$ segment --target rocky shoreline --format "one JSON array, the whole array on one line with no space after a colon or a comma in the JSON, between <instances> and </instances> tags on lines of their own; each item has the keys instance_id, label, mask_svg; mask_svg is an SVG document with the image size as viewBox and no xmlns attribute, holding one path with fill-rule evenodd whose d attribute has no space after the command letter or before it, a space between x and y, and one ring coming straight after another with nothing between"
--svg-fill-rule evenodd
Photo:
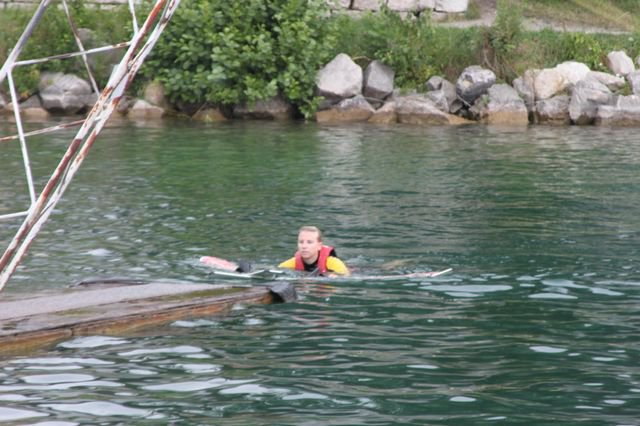
<instances>
[{"instance_id":1,"label":"rocky shoreline","mask_svg":"<svg viewBox=\"0 0 640 426\"><path fill-rule=\"evenodd\" d=\"M339 54L319 71L316 80L316 91L324 99L314 117L319 123L341 123L364 122L383 124L403 123L425 125L456 125L474 123L520 126L532 124L636 126L640 124L640 72L633 61L625 52L618 51L607 54L608 73L593 71L581 62L565 62L553 68L528 70L510 84L498 83L492 70L476 66L467 67L454 83L436 75L429 79L421 90L404 93L394 87L394 70L375 59L364 70L346 54ZM161 85L152 81L145 89L143 99L125 98L119 105L116 115L136 120L160 119L168 115L187 117L196 121L214 122L232 119L269 119L274 120L295 119L295 108L278 97L248 105L238 105L228 108L204 105L200 106L172 106L166 99ZM86 113L97 99L88 82L74 75L58 73L43 73L40 80L39 92L20 104L21 116L26 119L46 119L52 115L73 115ZM12 121L13 107L5 95L0 94L0 117Z\"/></svg>"},{"instance_id":2,"label":"rocky shoreline","mask_svg":"<svg viewBox=\"0 0 640 426\"><path fill-rule=\"evenodd\" d=\"M441 77L432 77L426 82L423 93L403 94L393 88L393 70L374 60L364 72L346 55L339 55L319 72L317 90L328 101L315 116L318 122L343 122L366 121L374 123L451 124L480 123L516 126L534 124L565 125L640 125L640 74L631 58L625 52L617 51L608 53L607 63L610 73L592 71L585 64L577 62L565 62L553 68L527 71L510 85L496 82L496 76L492 71L478 66L472 66L465 69L454 84Z\"/></svg>"}]
</instances>

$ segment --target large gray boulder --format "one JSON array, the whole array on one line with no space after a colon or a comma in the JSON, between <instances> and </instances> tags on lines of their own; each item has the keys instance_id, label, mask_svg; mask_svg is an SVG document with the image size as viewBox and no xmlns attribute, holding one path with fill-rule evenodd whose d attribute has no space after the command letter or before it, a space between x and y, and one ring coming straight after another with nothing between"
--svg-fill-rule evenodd
<instances>
[{"instance_id":1,"label":"large gray boulder","mask_svg":"<svg viewBox=\"0 0 640 426\"><path fill-rule=\"evenodd\" d=\"M562 94L564 95L558 95L554 97L537 101L535 111L535 121L540 124L561 125L567 125L571 123L571 119L569 111L570 96Z\"/></svg>"},{"instance_id":2,"label":"large gray boulder","mask_svg":"<svg viewBox=\"0 0 640 426\"><path fill-rule=\"evenodd\" d=\"M595 119L595 123L599 125L616 126L636 126L640 125L640 97L636 95L629 96L618 96L614 104L612 105L603 105L598 108Z\"/></svg>"},{"instance_id":3,"label":"large gray boulder","mask_svg":"<svg viewBox=\"0 0 640 426\"><path fill-rule=\"evenodd\" d=\"M612 72L617 75L626 76L631 72L635 71L635 66L631 58L623 51L614 51L607 54L607 65Z\"/></svg>"},{"instance_id":4,"label":"large gray boulder","mask_svg":"<svg viewBox=\"0 0 640 426\"><path fill-rule=\"evenodd\" d=\"M427 91L433 91L441 89L443 84L446 79L440 76L433 76L429 78L425 84L425 87Z\"/></svg>"},{"instance_id":5,"label":"large gray boulder","mask_svg":"<svg viewBox=\"0 0 640 426\"><path fill-rule=\"evenodd\" d=\"M329 7L334 8L343 9L347 9L350 7L352 0L332 0L328 2Z\"/></svg>"},{"instance_id":6,"label":"large gray boulder","mask_svg":"<svg viewBox=\"0 0 640 426\"><path fill-rule=\"evenodd\" d=\"M506 84L496 84L488 89L487 94L480 97L469 111L475 119L487 124L510 125L527 125L529 121L528 118L528 112L524 102L520 97L515 89Z\"/></svg>"},{"instance_id":7,"label":"large gray boulder","mask_svg":"<svg viewBox=\"0 0 640 426\"><path fill-rule=\"evenodd\" d=\"M437 0L386 0L386 6L391 10L399 12L417 12L429 9L433 9Z\"/></svg>"},{"instance_id":8,"label":"large gray boulder","mask_svg":"<svg viewBox=\"0 0 640 426\"><path fill-rule=\"evenodd\" d=\"M437 108L431 99L423 95L415 95L395 98L397 118L399 123L435 125L456 124L468 123L468 121L462 118L444 112Z\"/></svg>"},{"instance_id":9,"label":"large gray boulder","mask_svg":"<svg viewBox=\"0 0 640 426\"><path fill-rule=\"evenodd\" d=\"M523 100L527 109L529 114L532 115L535 111L535 91L534 87L535 77L538 71L536 70L527 70L522 76L515 79L512 84L514 88L518 94Z\"/></svg>"},{"instance_id":10,"label":"large gray boulder","mask_svg":"<svg viewBox=\"0 0 640 426\"><path fill-rule=\"evenodd\" d=\"M439 12L452 13L460 13L465 12L468 8L469 0L435 0L435 4L434 7L435 11Z\"/></svg>"},{"instance_id":11,"label":"large gray boulder","mask_svg":"<svg viewBox=\"0 0 640 426\"><path fill-rule=\"evenodd\" d=\"M44 120L49 118L50 116L49 112L42 107L41 101L38 95L34 95L19 104L20 114L23 119L34 120ZM5 113L13 115L14 113L14 107L13 103L7 103ZM13 116L10 120L13 121Z\"/></svg>"},{"instance_id":12,"label":"large gray boulder","mask_svg":"<svg viewBox=\"0 0 640 426\"><path fill-rule=\"evenodd\" d=\"M61 112L67 114L73 114L81 112L91 106L95 103L96 95L92 94L92 90L88 82L72 74L55 73L43 72L41 76L39 84L39 94L42 101L42 105L47 111L56 112Z\"/></svg>"},{"instance_id":13,"label":"large gray boulder","mask_svg":"<svg viewBox=\"0 0 640 426\"><path fill-rule=\"evenodd\" d=\"M351 7L352 10L363 11L380 11L382 3L378 0L353 0ZM346 8L349 8L349 2L347 2Z\"/></svg>"},{"instance_id":14,"label":"large gray boulder","mask_svg":"<svg viewBox=\"0 0 640 426\"><path fill-rule=\"evenodd\" d=\"M219 107L206 105L199 109L196 113L192 115L191 119L195 121L206 122L222 122L228 120L223 111Z\"/></svg>"},{"instance_id":15,"label":"large gray boulder","mask_svg":"<svg viewBox=\"0 0 640 426\"><path fill-rule=\"evenodd\" d=\"M377 109L374 113L368 120L368 122L378 124L389 124L396 123L397 121L396 105L395 101L391 101L384 104L381 108Z\"/></svg>"},{"instance_id":16,"label":"large gray boulder","mask_svg":"<svg viewBox=\"0 0 640 426\"><path fill-rule=\"evenodd\" d=\"M626 83L624 78L622 77L603 72L595 71L590 71L585 78L587 80L594 80L599 82L603 84L613 91L622 89Z\"/></svg>"},{"instance_id":17,"label":"large gray boulder","mask_svg":"<svg viewBox=\"0 0 640 426\"><path fill-rule=\"evenodd\" d=\"M569 111L571 119L575 124L593 124L599 107L603 105L611 105L615 102L615 97L609 89L603 84L597 81L591 80L582 80L577 83L573 90L569 107Z\"/></svg>"},{"instance_id":18,"label":"large gray boulder","mask_svg":"<svg viewBox=\"0 0 640 426\"><path fill-rule=\"evenodd\" d=\"M460 99L470 106L482 95L486 93L489 88L496 82L496 77L493 71L492 71L476 65L465 68L459 77L456 83L456 93Z\"/></svg>"},{"instance_id":19,"label":"large gray boulder","mask_svg":"<svg viewBox=\"0 0 640 426\"><path fill-rule=\"evenodd\" d=\"M438 109L446 113L449 113L449 102L447 98L446 93L441 89L432 91L426 93L425 96L431 100Z\"/></svg>"},{"instance_id":20,"label":"large gray boulder","mask_svg":"<svg viewBox=\"0 0 640 426\"><path fill-rule=\"evenodd\" d=\"M163 84L155 80L150 82L144 87L143 94L143 99L152 105L168 110L172 108L166 96Z\"/></svg>"},{"instance_id":21,"label":"large gray boulder","mask_svg":"<svg viewBox=\"0 0 640 426\"><path fill-rule=\"evenodd\" d=\"M293 118L294 113L292 105L281 98L282 97L277 96L272 98L264 100L259 100L251 104L244 103L246 104L235 105L233 108L233 114L234 118L249 119L287 120Z\"/></svg>"},{"instance_id":22,"label":"large gray boulder","mask_svg":"<svg viewBox=\"0 0 640 426\"><path fill-rule=\"evenodd\" d=\"M358 122L367 121L374 113L374 109L361 94L351 98L345 99L328 109L316 112L316 121L322 123L333 123Z\"/></svg>"},{"instance_id":23,"label":"large gray boulder","mask_svg":"<svg viewBox=\"0 0 640 426\"><path fill-rule=\"evenodd\" d=\"M317 90L320 95L332 100L338 100L352 97L361 94L363 82L363 73L362 68L353 61L347 54L339 54L319 71L316 81Z\"/></svg>"},{"instance_id":24,"label":"large gray boulder","mask_svg":"<svg viewBox=\"0 0 640 426\"><path fill-rule=\"evenodd\" d=\"M394 78L395 74L394 70L377 60L373 60L367 67L364 73L364 88L363 92L365 97L382 100L392 93L394 88Z\"/></svg>"},{"instance_id":25,"label":"large gray boulder","mask_svg":"<svg viewBox=\"0 0 640 426\"><path fill-rule=\"evenodd\" d=\"M588 74L592 70L585 64L580 62L574 61L568 61L557 65L555 68L557 70L563 75L569 87L573 87L579 81L584 79Z\"/></svg>"},{"instance_id":26,"label":"large gray boulder","mask_svg":"<svg viewBox=\"0 0 640 426\"><path fill-rule=\"evenodd\" d=\"M547 99L557 95L566 90L571 85L562 71L556 68L546 68L536 73L534 83L535 99L538 100Z\"/></svg>"},{"instance_id":27,"label":"large gray boulder","mask_svg":"<svg viewBox=\"0 0 640 426\"><path fill-rule=\"evenodd\" d=\"M447 107L446 111L443 108L443 111L453 114L459 111L463 106L462 102L458 99L455 85L442 77L438 76L433 76L426 82L425 86L427 90L427 95L439 105L443 97L446 99Z\"/></svg>"},{"instance_id":28,"label":"large gray boulder","mask_svg":"<svg viewBox=\"0 0 640 426\"><path fill-rule=\"evenodd\" d=\"M636 95L640 95L640 71L635 71L627 75L627 79L631 87L632 91L632 93Z\"/></svg>"},{"instance_id":29,"label":"large gray boulder","mask_svg":"<svg viewBox=\"0 0 640 426\"><path fill-rule=\"evenodd\" d=\"M152 105L146 101L141 99L136 99L130 106L126 114L128 118L133 119L147 120L148 119L159 119L165 115L165 109Z\"/></svg>"}]
</instances>

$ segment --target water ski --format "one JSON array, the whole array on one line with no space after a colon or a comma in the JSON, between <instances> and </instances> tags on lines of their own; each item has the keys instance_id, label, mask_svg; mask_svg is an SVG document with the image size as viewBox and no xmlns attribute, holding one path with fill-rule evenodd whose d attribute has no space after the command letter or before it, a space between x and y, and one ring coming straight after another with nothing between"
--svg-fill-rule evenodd
<instances>
[{"instance_id":1,"label":"water ski","mask_svg":"<svg viewBox=\"0 0 640 426\"><path fill-rule=\"evenodd\" d=\"M200 262L213 268L212 274L228 278L247 279L272 280L325 280L329 279L334 280L357 281L370 280L389 281L393 280L419 278L432 278L450 272L452 268L436 271L418 272L403 274L375 275L356 275L332 277L305 275L299 275L292 272L274 269L261 269L250 272L242 272L238 270L239 266L237 263L211 256L204 256L200 258Z\"/></svg>"}]
</instances>

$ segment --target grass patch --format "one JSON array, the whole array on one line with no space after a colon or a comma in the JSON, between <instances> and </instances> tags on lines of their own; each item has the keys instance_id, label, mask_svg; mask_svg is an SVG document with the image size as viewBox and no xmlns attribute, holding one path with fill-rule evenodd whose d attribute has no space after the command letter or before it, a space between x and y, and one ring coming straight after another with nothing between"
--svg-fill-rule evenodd
<instances>
[{"instance_id":1,"label":"grass patch","mask_svg":"<svg viewBox=\"0 0 640 426\"><path fill-rule=\"evenodd\" d=\"M538 19L553 22L559 25L593 27L632 32L640 29L639 4L637 0L522 0L520 3L526 18Z\"/></svg>"}]
</instances>

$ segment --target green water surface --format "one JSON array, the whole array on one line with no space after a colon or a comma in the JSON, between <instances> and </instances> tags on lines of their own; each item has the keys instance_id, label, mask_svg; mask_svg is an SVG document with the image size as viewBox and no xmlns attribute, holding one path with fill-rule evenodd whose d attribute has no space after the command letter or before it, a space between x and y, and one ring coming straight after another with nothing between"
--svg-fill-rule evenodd
<instances>
[{"instance_id":1,"label":"green water surface","mask_svg":"<svg viewBox=\"0 0 640 426\"><path fill-rule=\"evenodd\" d=\"M221 282L197 262L202 254L249 260L260 265L273 265L293 254L298 226L315 223L326 231L326 240L358 275L453 268L453 273L434 279L297 283L300 302L281 305L238 307L224 317L189 319L136 336L75 338L38 353L0 360L0 423L36 425L134 424L237 425L640 425L640 252L640 137L635 130L582 127L503 129L489 127L333 126L300 123L238 122L211 126L169 121L154 125L115 124L106 129L4 292L15 293L62 287L87 277L106 276ZM28 198L17 143L0 143L0 214L27 208ZM73 131L58 136L33 138L29 146L35 178L41 187L66 148ZM0 221L0 241L4 249L19 226L19 220Z\"/></svg>"}]
</instances>

